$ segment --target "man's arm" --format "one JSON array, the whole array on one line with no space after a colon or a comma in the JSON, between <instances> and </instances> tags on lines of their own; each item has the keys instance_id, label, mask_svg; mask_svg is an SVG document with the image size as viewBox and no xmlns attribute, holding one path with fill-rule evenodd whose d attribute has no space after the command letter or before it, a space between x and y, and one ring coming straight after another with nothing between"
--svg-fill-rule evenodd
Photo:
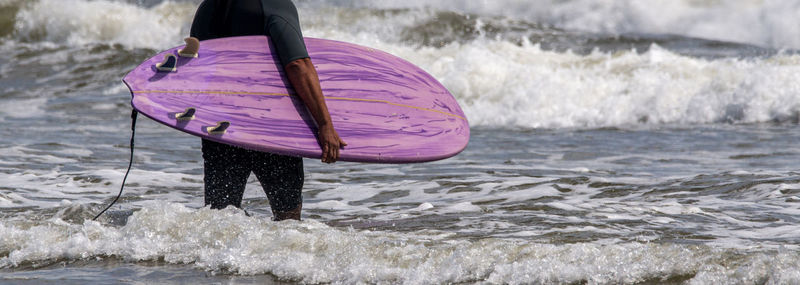
<instances>
[{"instance_id":1,"label":"man's arm","mask_svg":"<svg viewBox=\"0 0 800 285\"><path fill-rule=\"evenodd\" d=\"M322 93L317 72L309 57L292 61L285 66L286 73L290 82L301 99L310 112L318 127L317 139L322 149L322 161L326 163L332 163L336 162L339 156L339 149L347 145L339 136L335 130Z\"/></svg>"},{"instance_id":2,"label":"man's arm","mask_svg":"<svg viewBox=\"0 0 800 285\"><path fill-rule=\"evenodd\" d=\"M310 59L301 33L297 9L290 0L274 0L262 3L262 8L265 16L266 32L270 36L280 61L284 66L288 79L316 122L318 129L317 139L322 150L322 162L333 163L339 159L339 149L347 144L339 136L335 130L323 96L317 72Z\"/></svg>"}]
</instances>

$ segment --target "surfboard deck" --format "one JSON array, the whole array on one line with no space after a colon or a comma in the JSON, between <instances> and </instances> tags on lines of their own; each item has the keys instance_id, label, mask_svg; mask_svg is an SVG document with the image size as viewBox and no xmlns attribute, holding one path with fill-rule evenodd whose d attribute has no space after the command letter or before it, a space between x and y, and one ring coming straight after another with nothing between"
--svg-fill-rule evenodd
<instances>
[{"instance_id":1,"label":"surfboard deck","mask_svg":"<svg viewBox=\"0 0 800 285\"><path fill-rule=\"evenodd\" d=\"M265 152L313 158L321 158L321 151L315 136L316 130L313 120L300 99L291 87L267 36L246 36L202 41L196 58L178 56L175 72L160 71L155 67L169 54L177 55L184 45L169 49L147 60L122 79L132 92L132 106L151 119L184 132L214 141ZM339 135L348 145L340 151L340 161L384 163L408 163L432 161L451 157L462 151L468 143L470 131L466 117L453 96L432 76L407 61L381 51L353 44L321 39L305 38L307 48L318 73L324 96L334 125ZM179 118L189 107L195 109L191 117ZM214 131L223 121L228 123L224 132Z\"/></svg>"}]
</instances>

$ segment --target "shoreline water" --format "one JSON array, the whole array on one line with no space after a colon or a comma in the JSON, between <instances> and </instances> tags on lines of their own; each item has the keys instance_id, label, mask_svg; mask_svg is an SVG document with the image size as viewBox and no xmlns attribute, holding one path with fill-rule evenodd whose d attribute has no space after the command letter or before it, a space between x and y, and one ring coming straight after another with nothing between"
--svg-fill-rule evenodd
<instances>
[{"instance_id":1,"label":"shoreline water","mask_svg":"<svg viewBox=\"0 0 800 285\"><path fill-rule=\"evenodd\" d=\"M261 217L246 217L241 211L229 210L220 219L218 210L189 210L180 206L162 203L146 207L132 217L131 223L118 229L105 228L96 222L86 222L72 234L62 234L66 239L50 244L72 246L50 249L27 247L19 251L15 258L40 255L41 260L18 265L17 269L3 271L16 273L3 278L42 274L44 278L78 278L86 272L88 281L100 281L92 271L125 283L132 276L172 279L179 283L192 279L219 280L245 280L314 283L391 282L404 283L479 282L502 283L562 283L585 282L603 284L643 284L667 282L704 284L722 282L756 282L767 279L780 283L795 280L797 274L793 269L800 258L796 250L781 248L774 250L753 248L743 249L723 249L701 245L648 242L595 243L547 243L529 242L522 239L490 239L466 240L449 238L446 233L399 234L382 231L364 231L335 229L313 221L276 224L264 221ZM217 216L220 224L208 224L209 215ZM29 270L33 264L45 265L43 270ZM166 215L178 221L166 222L159 218ZM57 229L47 229L53 232L64 232ZM232 232L221 236L220 231Z\"/></svg>"},{"instance_id":2,"label":"shoreline water","mask_svg":"<svg viewBox=\"0 0 800 285\"><path fill-rule=\"evenodd\" d=\"M471 141L464 153L447 160L423 164L397 165L338 163L334 167L305 159L304 223L273 223L267 199L251 176L243 205L251 216L235 210L213 211L202 207L202 163L199 140L145 119L138 121L135 164L122 199L100 222L88 221L118 192L128 157L130 94L120 80L131 68L158 51L181 43L198 1L0 0L0 237L0 283L206 283L349 283L654 284L799 283L800 180L797 171L800 110L800 37L790 16L800 8L787 1L654 1L647 6L631 1L515 1L383 1L297 0L306 36L348 41L388 51L421 66L442 82L460 101L473 127Z\"/></svg>"}]
</instances>

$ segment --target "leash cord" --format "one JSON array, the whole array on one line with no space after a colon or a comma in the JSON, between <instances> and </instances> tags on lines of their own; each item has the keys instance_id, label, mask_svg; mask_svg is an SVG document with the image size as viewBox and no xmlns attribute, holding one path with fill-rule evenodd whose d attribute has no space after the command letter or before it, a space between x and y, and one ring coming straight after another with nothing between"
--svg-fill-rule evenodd
<instances>
[{"instance_id":1,"label":"leash cord","mask_svg":"<svg viewBox=\"0 0 800 285\"><path fill-rule=\"evenodd\" d=\"M95 220L98 218L115 204L121 196L129 173L132 167L134 155L134 142L136 121L138 113L137 109L132 109L131 116L131 127L130 150L130 159L128 167L123 179L121 187L119 193L113 201L103 210L91 220Z\"/></svg>"}]
</instances>

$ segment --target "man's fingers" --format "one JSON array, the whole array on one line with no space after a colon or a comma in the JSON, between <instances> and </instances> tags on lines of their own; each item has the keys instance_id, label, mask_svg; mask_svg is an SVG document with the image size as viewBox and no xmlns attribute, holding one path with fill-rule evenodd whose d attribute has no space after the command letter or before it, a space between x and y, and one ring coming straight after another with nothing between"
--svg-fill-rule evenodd
<instances>
[{"instance_id":1,"label":"man's fingers","mask_svg":"<svg viewBox=\"0 0 800 285\"><path fill-rule=\"evenodd\" d=\"M328 143L325 148L325 154L326 160L323 162L329 163L335 163L338 156L338 148L333 145L334 144Z\"/></svg>"},{"instance_id":2,"label":"man's fingers","mask_svg":"<svg viewBox=\"0 0 800 285\"><path fill-rule=\"evenodd\" d=\"M330 163L331 156L330 151L331 153L331 149L330 147L326 145L325 152L324 156L325 158L324 162L326 163Z\"/></svg>"},{"instance_id":3,"label":"man's fingers","mask_svg":"<svg viewBox=\"0 0 800 285\"><path fill-rule=\"evenodd\" d=\"M321 138L322 156L322 162L329 163L335 163L338 159L340 155L340 149L348 144L334 133L330 140L328 140Z\"/></svg>"},{"instance_id":4,"label":"man's fingers","mask_svg":"<svg viewBox=\"0 0 800 285\"><path fill-rule=\"evenodd\" d=\"M338 147L331 145L329 148L330 153L329 158L329 162L331 163L335 163L338 157Z\"/></svg>"},{"instance_id":5,"label":"man's fingers","mask_svg":"<svg viewBox=\"0 0 800 285\"><path fill-rule=\"evenodd\" d=\"M334 150L334 156L333 154L332 159L333 161L331 162L336 162L338 159L340 151L339 153L339 147L333 148Z\"/></svg>"},{"instance_id":6,"label":"man's fingers","mask_svg":"<svg viewBox=\"0 0 800 285\"><path fill-rule=\"evenodd\" d=\"M328 162L328 152L329 148L327 144L323 144L322 149L322 162Z\"/></svg>"}]
</instances>

